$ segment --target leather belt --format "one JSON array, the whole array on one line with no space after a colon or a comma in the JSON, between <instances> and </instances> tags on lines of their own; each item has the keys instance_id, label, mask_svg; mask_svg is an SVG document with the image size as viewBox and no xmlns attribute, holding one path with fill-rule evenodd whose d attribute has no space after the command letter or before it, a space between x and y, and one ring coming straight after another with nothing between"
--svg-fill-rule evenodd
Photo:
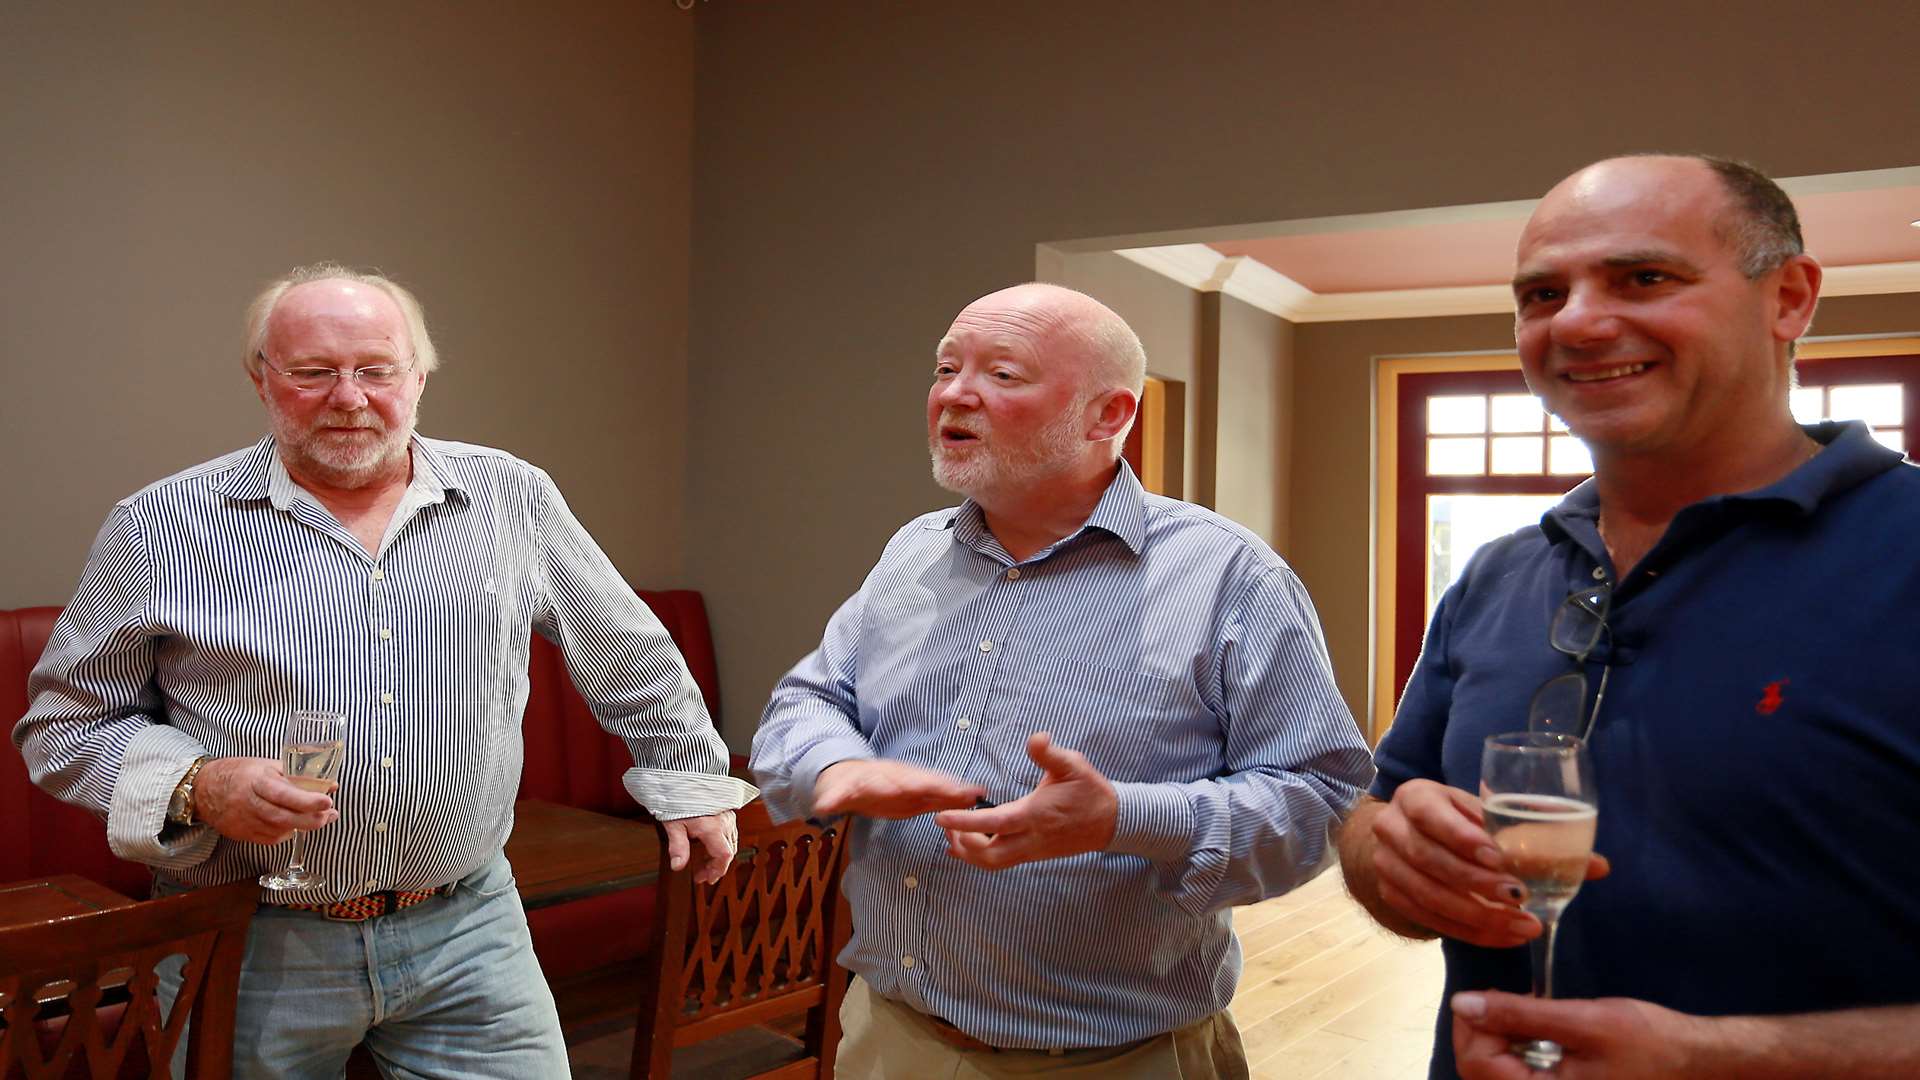
<instances>
[{"instance_id":1,"label":"leather belt","mask_svg":"<svg viewBox=\"0 0 1920 1080\"><path fill-rule=\"evenodd\" d=\"M435 898L451 894L458 882L456 882L428 890L385 890L329 904L305 904L291 903L277 906L286 910L316 913L329 920L344 922L360 922L405 909Z\"/></svg>"},{"instance_id":2,"label":"leather belt","mask_svg":"<svg viewBox=\"0 0 1920 1080\"><path fill-rule=\"evenodd\" d=\"M975 1051L1000 1052L1001 1048L993 1046L970 1035L941 1018L927 1014L922 1014L936 1036L958 1049Z\"/></svg>"}]
</instances>

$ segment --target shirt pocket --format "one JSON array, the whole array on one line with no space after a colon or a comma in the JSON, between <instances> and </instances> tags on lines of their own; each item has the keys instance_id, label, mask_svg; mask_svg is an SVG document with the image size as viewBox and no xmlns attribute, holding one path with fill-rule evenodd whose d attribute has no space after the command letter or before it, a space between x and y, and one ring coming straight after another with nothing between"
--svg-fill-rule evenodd
<instances>
[{"instance_id":1,"label":"shirt pocket","mask_svg":"<svg viewBox=\"0 0 1920 1080\"><path fill-rule=\"evenodd\" d=\"M1031 787L1042 775L1025 753L1025 740L1032 732L1047 731L1056 745L1081 752L1108 779L1123 782L1157 778L1160 769L1155 750L1170 723L1177 684L1165 676L1062 657L1048 657L1026 662L1007 682L1006 737L993 740L1007 754L1006 772L1015 783Z\"/></svg>"}]
</instances>

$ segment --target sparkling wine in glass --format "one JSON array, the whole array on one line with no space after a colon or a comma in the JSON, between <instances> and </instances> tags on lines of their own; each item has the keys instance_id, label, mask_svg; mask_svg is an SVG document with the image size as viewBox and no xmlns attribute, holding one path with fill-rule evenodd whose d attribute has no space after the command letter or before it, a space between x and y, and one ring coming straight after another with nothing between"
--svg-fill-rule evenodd
<instances>
[{"instance_id":1,"label":"sparkling wine in glass","mask_svg":"<svg viewBox=\"0 0 1920 1080\"><path fill-rule=\"evenodd\" d=\"M1596 789L1585 742L1572 736L1539 732L1525 732L1490 736L1484 743L1481 790L1486 829L1526 887L1528 896L1522 907L1541 921L1545 932L1531 943L1533 995L1552 998L1553 953L1560 915L1584 883L1597 827ZM1537 1039L1516 1043L1514 1049L1533 1070L1552 1071L1563 1057L1562 1048L1551 1040Z\"/></svg>"},{"instance_id":2,"label":"sparkling wine in glass","mask_svg":"<svg viewBox=\"0 0 1920 1080\"><path fill-rule=\"evenodd\" d=\"M282 760L286 776L296 786L315 792L326 792L332 787L344 756L345 716L321 711L298 711L289 716L282 744ZM282 874L262 874L259 884L271 890L303 889L326 884L307 871L300 855L301 832L293 833L289 865Z\"/></svg>"}]
</instances>

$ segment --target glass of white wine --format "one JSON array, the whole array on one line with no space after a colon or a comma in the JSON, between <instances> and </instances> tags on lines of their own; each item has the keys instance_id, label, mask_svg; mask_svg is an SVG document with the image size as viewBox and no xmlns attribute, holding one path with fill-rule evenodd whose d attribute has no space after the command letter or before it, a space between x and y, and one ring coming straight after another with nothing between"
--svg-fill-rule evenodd
<instances>
[{"instance_id":1,"label":"glass of white wine","mask_svg":"<svg viewBox=\"0 0 1920 1080\"><path fill-rule=\"evenodd\" d=\"M326 792L332 787L343 758L346 718L338 713L304 710L289 715L283 739L282 759L286 777L297 786L314 792ZM272 890L306 889L326 883L306 870L300 853L301 833L296 830L293 834L289 865L284 873L260 875L259 885Z\"/></svg>"},{"instance_id":2,"label":"glass of white wine","mask_svg":"<svg viewBox=\"0 0 1920 1080\"><path fill-rule=\"evenodd\" d=\"M1560 915L1584 883L1597 828L1596 788L1585 741L1569 735L1523 732L1489 736L1484 745L1480 791L1486 829L1528 891L1523 907L1541 921L1545 932L1531 943L1533 996L1553 997L1553 953ZM1563 1058L1563 1049L1552 1040L1538 1039L1516 1043L1513 1049L1533 1070L1552 1071Z\"/></svg>"}]
</instances>

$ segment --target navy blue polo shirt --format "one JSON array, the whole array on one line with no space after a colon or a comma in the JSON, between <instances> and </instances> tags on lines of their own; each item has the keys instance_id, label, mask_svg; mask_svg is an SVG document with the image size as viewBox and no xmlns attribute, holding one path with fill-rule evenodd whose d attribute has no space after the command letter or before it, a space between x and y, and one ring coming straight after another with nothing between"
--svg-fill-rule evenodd
<instances>
[{"instance_id":1,"label":"navy blue polo shirt","mask_svg":"<svg viewBox=\"0 0 1920 1080\"><path fill-rule=\"evenodd\" d=\"M1614 585L1610 632L1587 663L1590 687L1608 664L1612 674L1590 740L1599 794L1596 848L1611 860L1611 876L1585 885L1564 914L1557 950L1555 986L1559 997L1630 996L1698 1015L1775 1014L1916 1001L1920 994L1920 700L1920 473L1854 423L1808 428L1827 448L1774 485L1685 507L1641 564L1619 581L1597 532L1598 499L1591 480L1575 489L1540 522L1484 547L1441 601L1393 727L1380 746L1374 795L1387 800L1404 780L1428 777L1477 792L1483 738L1525 728L1528 703L1539 684L1573 665L1547 643L1550 617L1570 591L1603 579ZM1527 948L1491 950L1446 940L1447 994L1466 989L1529 990ZM1454 1076L1450 1012L1442 999L1432 1076Z\"/></svg>"}]
</instances>

